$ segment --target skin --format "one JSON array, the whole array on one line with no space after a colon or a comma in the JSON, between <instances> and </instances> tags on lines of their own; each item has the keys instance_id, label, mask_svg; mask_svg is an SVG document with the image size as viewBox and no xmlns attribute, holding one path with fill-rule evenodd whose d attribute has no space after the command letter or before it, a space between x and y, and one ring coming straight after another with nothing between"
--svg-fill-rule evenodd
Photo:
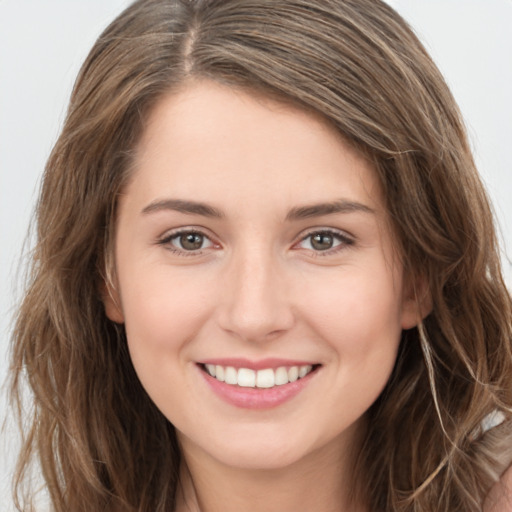
<instances>
[{"instance_id":1,"label":"skin","mask_svg":"<svg viewBox=\"0 0 512 512\"><path fill-rule=\"evenodd\" d=\"M104 299L108 316L115 322L124 323L133 364L145 389L166 417L175 425L184 457L178 511L197 510L204 512L314 510L318 512L368 510L352 495L354 462L365 428L365 412L380 394L393 369L402 329L412 328L425 313L414 298L397 256L378 184L371 165L348 146L334 130L313 114L203 80L164 98L153 111L138 149L134 174L120 198L115 250L116 282ZM210 389L198 361L236 356L253 361L274 357L310 362L319 366L299 394L275 408L254 410L228 404ZM219 216L205 215L206 211L184 212L168 199L207 203ZM200 250L186 250L176 230L194 231L202 236ZM297 215L299 207L344 202L345 208L337 212L313 211ZM332 247L321 251L313 243L312 234L331 232Z\"/></svg>"},{"instance_id":2,"label":"skin","mask_svg":"<svg viewBox=\"0 0 512 512\"><path fill-rule=\"evenodd\" d=\"M510 512L512 509L512 466L510 466L501 477L500 481L497 482L491 490L484 504L483 512Z\"/></svg>"}]
</instances>

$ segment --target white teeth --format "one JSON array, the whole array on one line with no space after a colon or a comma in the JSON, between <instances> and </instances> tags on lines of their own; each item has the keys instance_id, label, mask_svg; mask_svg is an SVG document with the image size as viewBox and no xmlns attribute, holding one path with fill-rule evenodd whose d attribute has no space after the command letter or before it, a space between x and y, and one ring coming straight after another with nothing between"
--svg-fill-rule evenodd
<instances>
[{"instance_id":1,"label":"white teeth","mask_svg":"<svg viewBox=\"0 0 512 512\"><path fill-rule=\"evenodd\" d=\"M273 369L265 369L257 371L256 383L257 388L272 388L275 384L275 375Z\"/></svg>"},{"instance_id":2,"label":"white teeth","mask_svg":"<svg viewBox=\"0 0 512 512\"><path fill-rule=\"evenodd\" d=\"M242 387L255 387L256 383L256 373L254 370L245 368L239 368L237 376L238 385Z\"/></svg>"},{"instance_id":3,"label":"white teeth","mask_svg":"<svg viewBox=\"0 0 512 512\"><path fill-rule=\"evenodd\" d=\"M238 379L237 370L233 367L227 367L225 370L225 382L228 384L236 385L238 383Z\"/></svg>"},{"instance_id":4,"label":"white teeth","mask_svg":"<svg viewBox=\"0 0 512 512\"><path fill-rule=\"evenodd\" d=\"M275 384L278 385L283 385L288 383L289 382L287 369L284 367L279 367L275 372Z\"/></svg>"},{"instance_id":5,"label":"white teeth","mask_svg":"<svg viewBox=\"0 0 512 512\"><path fill-rule=\"evenodd\" d=\"M289 382L295 382L299 377L299 368L296 366L292 366L288 371L288 376Z\"/></svg>"},{"instance_id":6,"label":"white teeth","mask_svg":"<svg viewBox=\"0 0 512 512\"><path fill-rule=\"evenodd\" d=\"M308 365L285 367L279 367L276 369L269 368L256 371L248 368L241 368L237 369L231 366L225 367L218 365L206 364L205 367L209 375L220 381L232 385L237 385L241 387L254 388L270 388L287 384L295 381L308 375L313 369L313 365Z\"/></svg>"},{"instance_id":7,"label":"white teeth","mask_svg":"<svg viewBox=\"0 0 512 512\"><path fill-rule=\"evenodd\" d=\"M215 370L215 375L211 375L213 376L218 380L224 383L225 377L224 367L220 366L221 365L216 365Z\"/></svg>"},{"instance_id":8,"label":"white teeth","mask_svg":"<svg viewBox=\"0 0 512 512\"><path fill-rule=\"evenodd\" d=\"M303 378L304 377L312 370L312 366L310 365L304 365L306 366L301 366L299 369L299 378Z\"/></svg>"}]
</instances>

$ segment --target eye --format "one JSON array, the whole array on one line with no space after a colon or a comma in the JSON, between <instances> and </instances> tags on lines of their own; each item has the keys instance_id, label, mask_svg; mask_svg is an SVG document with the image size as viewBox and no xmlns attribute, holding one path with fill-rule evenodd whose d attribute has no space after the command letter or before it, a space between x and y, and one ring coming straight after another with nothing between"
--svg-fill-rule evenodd
<instances>
[{"instance_id":1,"label":"eye","mask_svg":"<svg viewBox=\"0 0 512 512\"><path fill-rule=\"evenodd\" d=\"M171 242L178 247L187 251L194 251L199 250L205 248L205 243L207 247L209 241L204 235L197 233L192 232L188 233L183 233L174 237Z\"/></svg>"},{"instance_id":2,"label":"eye","mask_svg":"<svg viewBox=\"0 0 512 512\"><path fill-rule=\"evenodd\" d=\"M331 230L318 230L310 233L301 240L298 245L299 248L310 250L317 252L323 252L335 250L353 244L353 240L346 235L340 232Z\"/></svg>"},{"instance_id":3,"label":"eye","mask_svg":"<svg viewBox=\"0 0 512 512\"><path fill-rule=\"evenodd\" d=\"M180 253L197 253L214 245L210 238L200 232L191 230L177 232L171 233L158 242L159 244L164 245L174 252Z\"/></svg>"}]
</instances>

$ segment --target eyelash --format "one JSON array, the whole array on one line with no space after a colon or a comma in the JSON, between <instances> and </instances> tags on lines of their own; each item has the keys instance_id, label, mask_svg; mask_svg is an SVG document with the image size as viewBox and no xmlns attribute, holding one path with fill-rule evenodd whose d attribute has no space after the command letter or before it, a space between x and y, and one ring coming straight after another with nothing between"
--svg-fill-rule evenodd
<instances>
[{"instance_id":1,"label":"eyelash","mask_svg":"<svg viewBox=\"0 0 512 512\"><path fill-rule=\"evenodd\" d=\"M331 248L323 250L306 249L315 257L324 257L331 256L349 247L354 245L355 241L354 239L344 232L332 228L318 229L319 228L311 230L297 242L294 246L296 246L316 235L331 236L335 242L339 242L338 244Z\"/></svg>"},{"instance_id":2,"label":"eyelash","mask_svg":"<svg viewBox=\"0 0 512 512\"><path fill-rule=\"evenodd\" d=\"M315 257L324 257L335 254L355 244L355 240L344 232L330 228L325 229L314 229L309 231L306 235L301 237L299 241L295 243L293 248L310 238L316 235L330 236L339 243L333 247L328 249L322 250L307 249ZM180 256L188 257L189 256L197 256L203 254L203 249L193 250L189 250L177 248L172 245L172 241L177 239L183 235L197 235L203 237L204 240L208 240L213 247L215 244L207 234L200 230L191 228L186 228L166 234L163 238L157 240L157 244L165 247L171 252Z\"/></svg>"},{"instance_id":3,"label":"eyelash","mask_svg":"<svg viewBox=\"0 0 512 512\"><path fill-rule=\"evenodd\" d=\"M191 228L182 228L184 229L177 230L167 234L162 238L157 241L157 244L165 247L166 249L175 254L186 257L191 256L197 256L202 254L204 250L189 250L177 248L172 245L172 241L178 238L183 235L197 235L203 237L204 240L208 240L212 245L216 245L212 241L210 237L200 230L195 229Z\"/></svg>"}]
</instances>

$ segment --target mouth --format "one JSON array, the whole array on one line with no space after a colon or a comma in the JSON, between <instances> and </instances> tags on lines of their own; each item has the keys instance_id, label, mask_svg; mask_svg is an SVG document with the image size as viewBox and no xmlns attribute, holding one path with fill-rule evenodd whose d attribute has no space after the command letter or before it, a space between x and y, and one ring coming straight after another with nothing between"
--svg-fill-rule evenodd
<instances>
[{"instance_id":1,"label":"mouth","mask_svg":"<svg viewBox=\"0 0 512 512\"><path fill-rule=\"evenodd\" d=\"M215 380L231 386L243 388L266 389L276 388L282 386L293 383L306 377L317 370L321 365L317 364L313 364L272 367L264 368L258 370L242 367L227 366L216 364L198 364L202 370Z\"/></svg>"}]
</instances>

